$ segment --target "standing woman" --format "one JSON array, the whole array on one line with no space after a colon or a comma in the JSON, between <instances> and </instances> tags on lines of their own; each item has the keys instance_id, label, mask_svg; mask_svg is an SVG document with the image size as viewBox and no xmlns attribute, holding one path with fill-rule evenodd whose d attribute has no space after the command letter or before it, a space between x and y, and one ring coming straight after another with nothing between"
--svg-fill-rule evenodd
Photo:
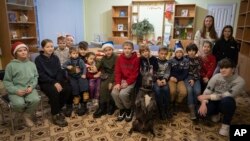
<instances>
[{"instance_id":1,"label":"standing woman","mask_svg":"<svg viewBox=\"0 0 250 141\"><path fill-rule=\"evenodd\" d=\"M237 67L238 59L238 52L239 54L238 44L234 38L233 35L233 27L231 25L227 25L223 28L220 39L217 41L216 42L213 49L213 54L216 58L217 64L218 64L219 61L225 58L230 58ZM217 65L217 67L214 72L214 74L219 73L219 66Z\"/></svg>"},{"instance_id":2,"label":"standing woman","mask_svg":"<svg viewBox=\"0 0 250 141\"><path fill-rule=\"evenodd\" d=\"M214 17L211 15L207 15L204 20L202 29L201 29L197 31L194 38L194 42L197 46L199 48L198 55L203 55L202 50L203 42L206 40L210 41L210 43L211 41L213 45L218 38L217 34L215 30L214 23Z\"/></svg>"}]
</instances>

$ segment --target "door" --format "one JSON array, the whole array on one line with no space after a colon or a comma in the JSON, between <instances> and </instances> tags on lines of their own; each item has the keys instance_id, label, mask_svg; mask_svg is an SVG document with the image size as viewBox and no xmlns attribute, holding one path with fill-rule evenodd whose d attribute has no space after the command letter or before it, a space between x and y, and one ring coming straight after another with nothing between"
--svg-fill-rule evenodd
<instances>
[{"instance_id":1,"label":"door","mask_svg":"<svg viewBox=\"0 0 250 141\"><path fill-rule=\"evenodd\" d=\"M235 14L236 7L236 3L234 4L209 4L208 7L208 14L214 16L215 22L215 29L218 35L219 38L222 30L225 25L229 25L234 26Z\"/></svg>"}]
</instances>

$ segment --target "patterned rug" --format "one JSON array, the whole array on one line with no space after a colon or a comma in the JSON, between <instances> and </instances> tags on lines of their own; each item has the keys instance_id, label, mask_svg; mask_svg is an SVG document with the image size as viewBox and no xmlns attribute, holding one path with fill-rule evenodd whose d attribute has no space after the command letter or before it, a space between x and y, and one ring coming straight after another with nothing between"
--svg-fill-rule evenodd
<instances>
[{"instance_id":1,"label":"patterned rug","mask_svg":"<svg viewBox=\"0 0 250 141\"><path fill-rule=\"evenodd\" d=\"M35 127L30 128L26 127L22 124L18 124L18 127L13 136L10 135L10 122L8 119L9 117L7 109L4 109L4 115L7 120L6 124L0 124L0 141L68 141L227 141L228 137L224 137L218 134L220 127L220 123L213 123L212 126L207 126L200 123L195 126L189 118L189 113L185 112L181 112L174 116L172 121L156 121L154 129L156 136L154 137L149 133L142 134L133 132L131 136L128 132L130 130L132 122L128 123L124 121L120 122L116 122L116 118L118 111L112 116L102 116L102 118L97 119L93 119L92 112L80 117L73 114L72 118L66 118L69 123L67 127L62 128L54 125L51 122L51 117L49 113L49 108L48 101L46 97L42 97L43 101L43 110L47 111L43 119L40 118L37 122ZM237 98L237 110L232 122L232 124L250 124L250 112L248 108L250 107L250 98L247 94L243 94Z\"/></svg>"}]
</instances>

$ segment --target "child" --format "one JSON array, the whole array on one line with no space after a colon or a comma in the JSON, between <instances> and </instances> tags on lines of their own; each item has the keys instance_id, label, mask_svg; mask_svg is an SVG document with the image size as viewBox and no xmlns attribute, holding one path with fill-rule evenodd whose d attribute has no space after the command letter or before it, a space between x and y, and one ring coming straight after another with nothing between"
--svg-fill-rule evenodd
<instances>
[{"instance_id":1,"label":"child","mask_svg":"<svg viewBox=\"0 0 250 141\"><path fill-rule=\"evenodd\" d=\"M160 47L158 53L158 65L159 67L156 73L156 78L154 86L154 88L156 95L156 99L158 107L160 113L160 117L163 121L164 120L168 117L169 119L171 116L169 112L170 109L169 104L170 99L169 92L168 82L170 74L170 65L167 59L166 58L168 51L169 50L165 47Z\"/></svg>"},{"instance_id":2,"label":"child","mask_svg":"<svg viewBox=\"0 0 250 141\"><path fill-rule=\"evenodd\" d=\"M201 72L200 71L201 79L201 91L204 91L209 80L212 76L216 66L216 59L214 55L213 56L211 52L212 48L212 43L208 41L204 41L203 48L202 48L204 55L202 57Z\"/></svg>"},{"instance_id":3,"label":"child","mask_svg":"<svg viewBox=\"0 0 250 141\"><path fill-rule=\"evenodd\" d=\"M136 88L137 88L136 92L138 92L139 88L141 87L142 79L142 75L141 73L148 71L153 70L153 74L155 74L158 69L158 64L157 59L156 57L151 55L150 53L150 49L149 49L148 45L144 44L141 44L139 48L140 58L140 71L139 75L137 79Z\"/></svg>"},{"instance_id":4,"label":"child","mask_svg":"<svg viewBox=\"0 0 250 141\"><path fill-rule=\"evenodd\" d=\"M32 127L34 124L32 120L32 116L37 108L38 105L40 100L40 97L37 92L35 88L37 84L38 75L36 67L32 62L28 60L28 48L24 43L20 42L17 42L12 45L11 52L15 59L14 59L7 65L4 76L3 83L5 87L8 92L8 96L9 98L14 111L19 112L23 112L24 119L25 123L28 127Z\"/></svg>"},{"instance_id":5,"label":"child","mask_svg":"<svg viewBox=\"0 0 250 141\"><path fill-rule=\"evenodd\" d=\"M86 55L86 65L87 69L86 78L87 78L89 82L89 86L90 98L92 99L92 103L96 106L98 105L100 84L100 76L101 72L97 72L93 69L96 67L95 56L96 58L95 53L91 52L88 52Z\"/></svg>"},{"instance_id":6,"label":"child","mask_svg":"<svg viewBox=\"0 0 250 141\"><path fill-rule=\"evenodd\" d=\"M187 90L188 96L187 101L190 112L190 119L196 121L197 118L196 117L197 105L197 98L201 93L200 75L201 66L201 62L200 58L196 56L196 55L198 51L198 47L194 44L191 44L187 46L186 50L187 54L188 54L186 58L189 60L189 67L188 76L186 80L185 79L185 83Z\"/></svg>"},{"instance_id":7,"label":"child","mask_svg":"<svg viewBox=\"0 0 250 141\"><path fill-rule=\"evenodd\" d=\"M236 109L236 102L234 98L235 97L241 92L242 92L245 82L242 78L235 73L235 66L234 62L231 62L228 58L224 58L219 62L220 72L212 77L207 86L206 89L203 94L198 97L198 99L201 103L201 105L198 112L199 112L200 116L205 117L212 116L212 121L217 122L219 121L220 117L219 113L221 113L225 116L223 116L222 125L219 131L219 134L224 136L228 136L229 134L229 129L231 121Z\"/></svg>"},{"instance_id":8,"label":"child","mask_svg":"<svg viewBox=\"0 0 250 141\"><path fill-rule=\"evenodd\" d=\"M132 42L130 41L125 41L122 46L123 48L123 52L118 58L115 65L115 83L112 91L111 94L116 104L116 106L121 110L117 119L118 121L122 121L124 119L128 122L132 120L133 116L133 111L131 108L132 104L131 97L134 87L139 71L139 59L136 52L133 52L134 46Z\"/></svg>"},{"instance_id":9,"label":"child","mask_svg":"<svg viewBox=\"0 0 250 141\"><path fill-rule=\"evenodd\" d=\"M237 65L238 61L238 56L239 50L237 46L237 42L234 40L233 33L233 27L231 25L227 25L223 28L222 33L220 39L218 41L217 40L213 49L213 54L216 58L217 63L224 58L230 58L233 62L233 63ZM218 66L217 66L214 72L214 74L219 72L219 70Z\"/></svg>"},{"instance_id":10,"label":"child","mask_svg":"<svg viewBox=\"0 0 250 141\"><path fill-rule=\"evenodd\" d=\"M184 50L181 48L176 48L175 50L175 54L174 58L170 59L169 63L171 64L170 78L168 83L169 83L170 92L171 102L172 107L175 113L178 109L179 108L178 106L183 100L186 96L187 94L187 90L184 81L187 78L188 74L188 70L189 66L188 59L184 58Z\"/></svg>"},{"instance_id":11,"label":"child","mask_svg":"<svg viewBox=\"0 0 250 141\"><path fill-rule=\"evenodd\" d=\"M203 22L203 26L202 29L201 29L197 31L194 38L194 42L197 46L199 50L198 52L199 52L198 54L202 56L203 54L202 49L204 41L210 41L213 45L214 43L217 39L218 39L214 24L214 17L211 15L207 15L204 20Z\"/></svg>"},{"instance_id":12,"label":"child","mask_svg":"<svg viewBox=\"0 0 250 141\"><path fill-rule=\"evenodd\" d=\"M97 64L97 67L100 71L101 69L101 77L100 92L99 90L100 96L99 105L98 109L94 112L93 117L96 118L100 118L101 116L106 114L111 115L114 113L115 109L115 104L113 99L111 95L111 91L114 84L114 74L115 64L117 57L117 55L113 52L114 50L113 42L105 42L102 46L102 50L103 50L105 55L101 60L99 64Z\"/></svg>"},{"instance_id":13,"label":"child","mask_svg":"<svg viewBox=\"0 0 250 141\"><path fill-rule=\"evenodd\" d=\"M80 41L82 42L79 42L78 49L79 47L79 56L85 63L86 61L86 57L85 59L86 54L88 51L88 43L84 41Z\"/></svg>"},{"instance_id":14,"label":"child","mask_svg":"<svg viewBox=\"0 0 250 141\"><path fill-rule=\"evenodd\" d=\"M64 106L65 102L65 101L69 99L71 95L71 90L69 84L65 82L64 77L64 76L58 57L53 54L54 50L53 44L52 40L48 39L44 39L41 43L41 44L43 51L41 51L39 56L35 58L35 62L39 75L38 82L41 89L46 95L49 99L49 101L51 108L52 119L53 123L61 127L64 127L68 125L68 124L62 112L62 107Z\"/></svg>"},{"instance_id":15,"label":"child","mask_svg":"<svg viewBox=\"0 0 250 141\"><path fill-rule=\"evenodd\" d=\"M77 48L70 48L69 52L70 56L70 59L66 61L63 65L63 69L67 69L68 73L69 80L72 88L73 100L73 102L75 106L79 105L77 109L76 113L80 116L84 115L87 111L86 107L86 103L89 98L88 89L88 82L86 78L86 68L85 64L83 60L79 58L79 53ZM82 102L79 106L80 100L82 97ZM82 95L79 94L81 93Z\"/></svg>"},{"instance_id":16,"label":"child","mask_svg":"<svg viewBox=\"0 0 250 141\"><path fill-rule=\"evenodd\" d=\"M71 48L74 46L74 37L71 35L66 35L66 47L70 49Z\"/></svg>"},{"instance_id":17,"label":"child","mask_svg":"<svg viewBox=\"0 0 250 141\"><path fill-rule=\"evenodd\" d=\"M64 36L59 36L57 39L58 48L55 50L54 54L59 58L61 65L61 66L68 60L69 56L69 48L66 47L66 43L65 40L66 40Z\"/></svg>"}]
</instances>

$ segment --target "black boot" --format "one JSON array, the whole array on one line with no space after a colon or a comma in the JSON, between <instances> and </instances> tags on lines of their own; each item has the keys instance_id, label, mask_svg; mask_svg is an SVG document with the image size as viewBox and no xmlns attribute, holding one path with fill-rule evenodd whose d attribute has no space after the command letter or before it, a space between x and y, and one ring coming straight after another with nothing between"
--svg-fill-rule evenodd
<instances>
[{"instance_id":1,"label":"black boot","mask_svg":"<svg viewBox=\"0 0 250 141\"><path fill-rule=\"evenodd\" d=\"M70 117L73 110L73 109L72 105L66 105L66 108L64 114L66 117Z\"/></svg>"},{"instance_id":2,"label":"black boot","mask_svg":"<svg viewBox=\"0 0 250 141\"><path fill-rule=\"evenodd\" d=\"M165 111L163 107L160 109L160 116L161 120L166 120L167 116Z\"/></svg>"},{"instance_id":3,"label":"black boot","mask_svg":"<svg viewBox=\"0 0 250 141\"><path fill-rule=\"evenodd\" d=\"M76 112L78 115L79 116L81 116L85 114L86 112L87 114L87 109L85 101L83 104L82 102L79 108L78 108Z\"/></svg>"},{"instance_id":4,"label":"black boot","mask_svg":"<svg viewBox=\"0 0 250 141\"><path fill-rule=\"evenodd\" d=\"M107 107L108 105L107 110L107 114L109 115L113 115L116 109L116 106L114 101L112 100L109 101Z\"/></svg>"},{"instance_id":5,"label":"black boot","mask_svg":"<svg viewBox=\"0 0 250 141\"><path fill-rule=\"evenodd\" d=\"M60 127L64 127L68 125L67 121L66 121L62 115L63 114L58 113L60 114L57 114L52 116L52 120L54 124L59 126Z\"/></svg>"},{"instance_id":6,"label":"black boot","mask_svg":"<svg viewBox=\"0 0 250 141\"><path fill-rule=\"evenodd\" d=\"M93 117L94 118L99 118L103 115L107 114L107 109L106 111L107 107L107 103L99 103L99 105L98 109L94 112Z\"/></svg>"}]
</instances>

